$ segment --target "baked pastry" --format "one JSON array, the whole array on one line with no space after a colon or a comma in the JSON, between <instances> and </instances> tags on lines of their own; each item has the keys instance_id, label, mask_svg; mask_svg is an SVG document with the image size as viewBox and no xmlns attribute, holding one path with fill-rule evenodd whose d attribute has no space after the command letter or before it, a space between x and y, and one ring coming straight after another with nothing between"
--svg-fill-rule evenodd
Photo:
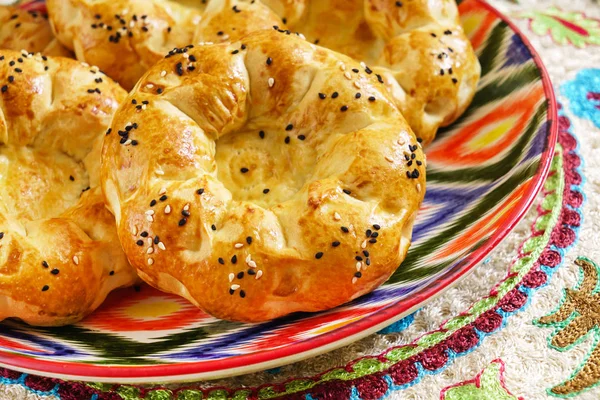
<instances>
[{"instance_id":1,"label":"baked pastry","mask_svg":"<svg viewBox=\"0 0 600 400\"><path fill-rule=\"evenodd\" d=\"M385 87L357 61L308 42L295 35L273 30L256 32L230 44L188 46L175 51L153 66L140 80L114 117L111 134L106 137L103 152L101 178L107 205L115 215L121 245L142 279L160 290L181 295L215 317L240 321L263 321L298 311L316 311L331 308L371 291L386 280L401 263L409 247L414 220L425 193L425 155ZM191 59L201 60L190 70Z\"/></svg>"},{"instance_id":2,"label":"baked pastry","mask_svg":"<svg viewBox=\"0 0 600 400\"><path fill-rule=\"evenodd\" d=\"M68 57L72 54L57 41L52 32L47 14L39 11L27 11L16 7L4 6L0 6L0 49L9 49L19 51L23 49L33 53L41 52L46 55L51 56L61 56Z\"/></svg>"},{"instance_id":3,"label":"baked pastry","mask_svg":"<svg viewBox=\"0 0 600 400\"><path fill-rule=\"evenodd\" d=\"M469 41L466 37L460 24L455 0L411 0L407 1L381 0L262 0L286 21L289 29L301 32L310 41L343 53L367 64L384 81L415 134L427 144L433 140L439 127L451 124L463 113L473 98L480 75L480 66Z\"/></svg>"},{"instance_id":4,"label":"baked pastry","mask_svg":"<svg viewBox=\"0 0 600 400\"><path fill-rule=\"evenodd\" d=\"M251 2L240 0L213 0L208 3L197 0L197 8L190 7L190 1L180 3L167 0L47 0L51 23L58 38L65 46L74 51L78 60L99 66L102 70L128 90L132 88L137 81L148 68L160 59L170 50L201 41L218 41L235 40L253 30L269 28L281 20L270 9L259 2Z\"/></svg>"},{"instance_id":5,"label":"baked pastry","mask_svg":"<svg viewBox=\"0 0 600 400\"><path fill-rule=\"evenodd\" d=\"M127 93L97 69L68 58L54 58L23 52L0 50L0 319L16 317L32 325L63 325L79 320L96 308L111 290L133 283L136 277L119 245L113 216L106 210L98 181L102 140L114 111Z\"/></svg>"}]
</instances>

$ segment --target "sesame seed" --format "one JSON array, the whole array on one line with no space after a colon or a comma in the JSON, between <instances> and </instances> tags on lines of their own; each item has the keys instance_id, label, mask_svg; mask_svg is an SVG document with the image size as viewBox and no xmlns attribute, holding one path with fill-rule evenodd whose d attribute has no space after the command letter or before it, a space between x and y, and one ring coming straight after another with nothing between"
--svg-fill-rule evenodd
<instances>
[{"instance_id":1,"label":"sesame seed","mask_svg":"<svg viewBox=\"0 0 600 400\"><path fill-rule=\"evenodd\" d=\"M352 279L352 284L355 284L357 282L358 278L354 277Z\"/></svg>"},{"instance_id":2,"label":"sesame seed","mask_svg":"<svg viewBox=\"0 0 600 400\"><path fill-rule=\"evenodd\" d=\"M162 77L166 76L167 73L164 69L163 72L162 70L160 74L161 76Z\"/></svg>"},{"instance_id":3,"label":"sesame seed","mask_svg":"<svg viewBox=\"0 0 600 400\"><path fill-rule=\"evenodd\" d=\"M148 258L147 262L149 266L150 265L153 265L154 263L154 259L152 258Z\"/></svg>"},{"instance_id":4,"label":"sesame seed","mask_svg":"<svg viewBox=\"0 0 600 400\"><path fill-rule=\"evenodd\" d=\"M262 270L258 270L255 277L256 280L261 279L259 278L263 275L263 271Z\"/></svg>"},{"instance_id":5,"label":"sesame seed","mask_svg":"<svg viewBox=\"0 0 600 400\"><path fill-rule=\"evenodd\" d=\"M236 290L240 288L240 285L238 284L232 284L230 288L232 290Z\"/></svg>"},{"instance_id":6,"label":"sesame seed","mask_svg":"<svg viewBox=\"0 0 600 400\"><path fill-rule=\"evenodd\" d=\"M392 163L394 162L393 159L388 156L385 156L385 158L388 162Z\"/></svg>"},{"instance_id":7,"label":"sesame seed","mask_svg":"<svg viewBox=\"0 0 600 400\"><path fill-rule=\"evenodd\" d=\"M315 258L317 259L321 259L323 255L323 252L318 252L315 254Z\"/></svg>"},{"instance_id":8,"label":"sesame seed","mask_svg":"<svg viewBox=\"0 0 600 400\"><path fill-rule=\"evenodd\" d=\"M358 81L354 81L353 83L356 88L360 89L361 87L360 83Z\"/></svg>"},{"instance_id":9,"label":"sesame seed","mask_svg":"<svg viewBox=\"0 0 600 400\"><path fill-rule=\"evenodd\" d=\"M153 216L149 215L147 215L146 218L148 222L153 222L154 220Z\"/></svg>"},{"instance_id":10,"label":"sesame seed","mask_svg":"<svg viewBox=\"0 0 600 400\"><path fill-rule=\"evenodd\" d=\"M235 242L234 247L238 249L243 247L243 243L238 243L240 242L236 243Z\"/></svg>"},{"instance_id":11,"label":"sesame seed","mask_svg":"<svg viewBox=\"0 0 600 400\"><path fill-rule=\"evenodd\" d=\"M248 266L252 268L257 268L257 265L255 261L251 260L247 262Z\"/></svg>"},{"instance_id":12,"label":"sesame seed","mask_svg":"<svg viewBox=\"0 0 600 400\"><path fill-rule=\"evenodd\" d=\"M416 186L416 189L419 194L421 191L421 186L419 182Z\"/></svg>"},{"instance_id":13,"label":"sesame seed","mask_svg":"<svg viewBox=\"0 0 600 400\"><path fill-rule=\"evenodd\" d=\"M349 72L345 72L344 74L344 78L345 77L349 80L353 79L352 78L351 74Z\"/></svg>"},{"instance_id":14,"label":"sesame seed","mask_svg":"<svg viewBox=\"0 0 600 400\"><path fill-rule=\"evenodd\" d=\"M362 266L362 262L358 261L360 262L357 262L355 266L357 270L357 271L361 271L360 270Z\"/></svg>"},{"instance_id":15,"label":"sesame seed","mask_svg":"<svg viewBox=\"0 0 600 400\"><path fill-rule=\"evenodd\" d=\"M147 254L151 254L154 253L154 249L153 247L149 247L147 250Z\"/></svg>"},{"instance_id":16,"label":"sesame seed","mask_svg":"<svg viewBox=\"0 0 600 400\"><path fill-rule=\"evenodd\" d=\"M338 221L341 220L341 217L339 213L335 212L334 213L334 219Z\"/></svg>"},{"instance_id":17,"label":"sesame seed","mask_svg":"<svg viewBox=\"0 0 600 400\"><path fill-rule=\"evenodd\" d=\"M235 278L235 274L233 273L229 273L228 278L229 282L231 283L234 279Z\"/></svg>"},{"instance_id":18,"label":"sesame seed","mask_svg":"<svg viewBox=\"0 0 600 400\"><path fill-rule=\"evenodd\" d=\"M270 77L268 80L268 85L271 89L273 87L275 82L274 78Z\"/></svg>"},{"instance_id":19,"label":"sesame seed","mask_svg":"<svg viewBox=\"0 0 600 400\"><path fill-rule=\"evenodd\" d=\"M167 205L164 209L164 213L166 214L170 214L171 210L171 206L169 205Z\"/></svg>"},{"instance_id":20,"label":"sesame seed","mask_svg":"<svg viewBox=\"0 0 600 400\"><path fill-rule=\"evenodd\" d=\"M155 211L154 213L154 210L148 210L144 213L147 215L154 215Z\"/></svg>"},{"instance_id":21,"label":"sesame seed","mask_svg":"<svg viewBox=\"0 0 600 400\"><path fill-rule=\"evenodd\" d=\"M79 263L79 259L77 255L74 255L72 259L75 265L78 265Z\"/></svg>"},{"instance_id":22,"label":"sesame seed","mask_svg":"<svg viewBox=\"0 0 600 400\"><path fill-rule=\"evenodd\" d=\"M367 240L364 240L361 245L361 248L364 249L366 248L367 244Z\"/></svg>"},{"instance_id":23,"label":"sesame seed","mask_svg":"<svg viewBox=\"0 0 600 400\"><path fill-rule=\"evenodd\" d=\"M166 251L166 247L163 242L159 242L158 245L159 248L164 251L165 249Z\"/></svg>"}]
</instances>

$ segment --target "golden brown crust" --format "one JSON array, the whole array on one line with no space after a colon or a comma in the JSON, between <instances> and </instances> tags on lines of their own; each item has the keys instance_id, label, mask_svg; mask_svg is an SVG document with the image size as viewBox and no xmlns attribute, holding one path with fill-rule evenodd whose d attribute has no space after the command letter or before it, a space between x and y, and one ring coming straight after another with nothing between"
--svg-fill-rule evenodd
<instances>
[{"instance_id":1,"label":"golden brown crust","mask_svg":"<svg viewBox=\"0 0 600 400\"><path fill-rule=\"evenodd\" d=\"M268 28L280 22L279 17L259 2L251 3L239 0L222 0L212 1L206 8L198 2L199 8L194 8L178 2L165 0L102 0L98 1L80 0L47 0L51 23L58 38L66 47L74 51L78 60L97 65L106 73L127 89L131 89L144 72L171 49L202 41L211 41L234 40L251 31Z\"/></svg>"},{"instance_id":2,"label":"golden brown crust","mask_svg":"<svg viewBox=\"0 0 600 400\"><path fill-rule=\"evenodd\" d=\"M432 142L439 127L449 125L464 111L471 101L476 89L480 73L480 66L472 48L459 23L455 0L413 0L407 1L379 0L264 0L279 16L286 17L290 29L303 33L309 41L343 53L366 63L382 77L410 125L424 145Z\"/></svg>"},{"instance_id":3,"label":"golden brown crust","mask_svg":"<svg viewBox=\"0 0 600 400\"><path fill-rule=\"evenodd\" d=\"M420 145L382 84L355 61L291 35L272 30L254 33L235 43L185 48L155 64L142 78L114 117L111 134L105 139L101 178L108 206L116 216L119 236L126 254L143 279L159 289L184 296L204 310L220 318L244 321L262 321L297 311L315 311L330 308L368 292L386 280L404 259L410 242L413 221L425 193L425 158ZM204 60L191 71L187 67L193 59Z\"/></svg>"},{"instance_id":4,"label":"golden brown crust","mask_svg":"<svg viewBox=\"0 0 600 400\"><path fill-rule=\"evenodd\" d=\"M46 57L37 54L0 50L0 188L0 319L16 317L34 325L60 325L75 322L94 310L112 289L133 283L135 275L119 245L112 215L106 210L98 183L102 139L114 112L126 93L97 69L70 59Z\"/></svg>"},{"instance_id":5,"label":"golden brown crust","mask_svg":"<svg viewBox=\"0 0 600 400\"><path fill-rule=\"evenodd\" d=\"M52 32L47 14L36 11L27 11L16 7L4 6L0 6L0 49L8 49L17 51L24 50L35 53L40 52L49 56L61 56L68 57L72 54L57 41Z\"/></svg>"}]
</instances>

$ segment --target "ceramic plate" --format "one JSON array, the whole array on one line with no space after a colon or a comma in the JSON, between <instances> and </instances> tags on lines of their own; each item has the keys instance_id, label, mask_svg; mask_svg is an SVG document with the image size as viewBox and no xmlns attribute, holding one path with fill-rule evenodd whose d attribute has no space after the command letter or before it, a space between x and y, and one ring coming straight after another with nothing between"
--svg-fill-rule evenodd
<instances>
[{"instance_id":1,"label":"ceramic plate","mask_svg":"<svg viewBox=\"0 0 600 400\"><path fill-rule=\"evenodd\" d=\"M60 328L34 328L12 321L0 325L0 364L14 369L67 379L129 383L168 382L217 378L269 368L306 358L347 344L374 332L420 307L454 283L480 262L510 231L526 212L541 187L548 172L557 135L556 108L551 85L539 58L521 33L505 17L480 0L465 0L460 5L461 19L481 61L482 79L472 105L456 123L440 132L438 138L428 149L427 194L414 230L413 244L405 261L388 282L372 293L328 312L295 315L262 324L245 324L220 321L206 315L183 299L161 293L147 286L122 290L111 294L103 306L79 324Z\"/></svg>"}]
</instances>

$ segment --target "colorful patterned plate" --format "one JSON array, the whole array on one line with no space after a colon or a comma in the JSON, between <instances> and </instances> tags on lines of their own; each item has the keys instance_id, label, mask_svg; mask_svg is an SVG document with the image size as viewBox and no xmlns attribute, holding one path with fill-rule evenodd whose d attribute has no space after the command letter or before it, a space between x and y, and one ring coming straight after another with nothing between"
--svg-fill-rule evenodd
<instances>
[{"instance_id":1,"label":"colorful patterned plate","mask_svg":"<svg viewBox=\"0 0 600 400\"><path fill-rule=\"evenodd\" d=\"M182 299L161 293L146 286L137 291L132 288L113 293L98 311L77 325L59 328L32 328L16 322L0 324L0 364L14 369L67 379L129 383L166 382L217 378L269 368L306 358L347 344L372 333L417 309L461 278L476 265L507 235L528 209L547 176L557 135L556 105L549 79L538 57L522 34L495 10L480 0L465 0L460 6L463 23L481 61L483 77L471 108L452 126L442 131L428 151L428 184L427 195L414 230L414 241L407 259L387 283L372 293L331 311L315 314L298 314L262 324L244 324L221 321L209 317Z\"/></svg>"}]
</instances>

